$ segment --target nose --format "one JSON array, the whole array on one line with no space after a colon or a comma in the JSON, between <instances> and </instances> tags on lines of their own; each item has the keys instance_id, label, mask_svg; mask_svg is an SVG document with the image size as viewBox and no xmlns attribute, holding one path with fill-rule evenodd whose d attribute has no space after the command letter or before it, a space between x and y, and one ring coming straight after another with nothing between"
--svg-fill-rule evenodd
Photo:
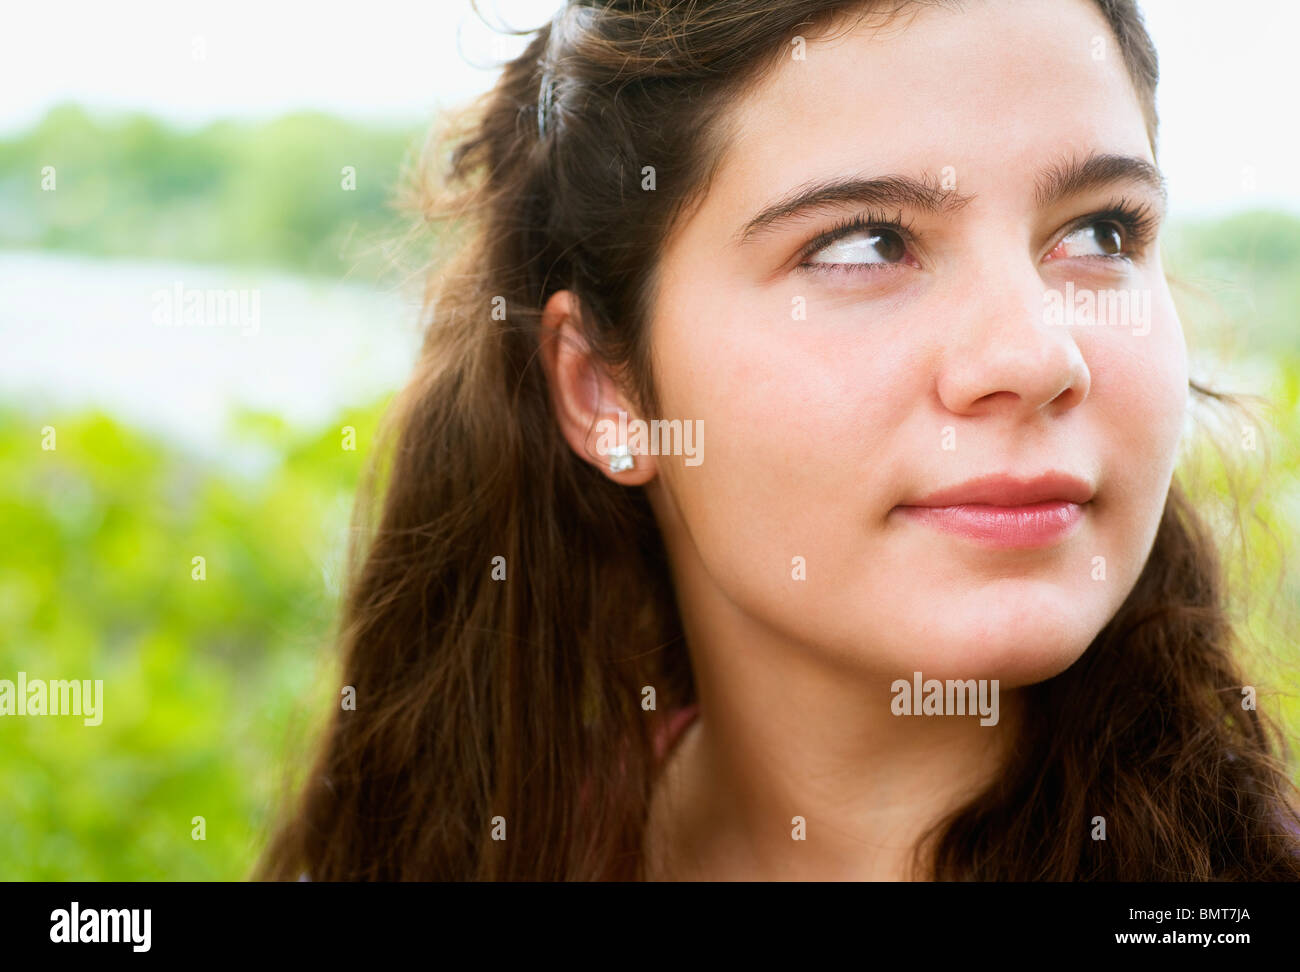
<instances>
[{"instance_id":1,"label":"nose","mask_svg":"<svg viewBox=\"0 0 1300 972\"><path fill-rule=\"evenodd\" d=\"M1033 267L1022 267L1016 273L984 274L968 291L979 296L956 303L961 307L945 342L938 379L938 396L947 410L961 416L977 416L1002 412L1029 418L1040 414L1059 415L1085 401L1090 389L1090 372L1070 328L1052 323L1044 309L1045 284Z\"/></svg>"}]
</instances>

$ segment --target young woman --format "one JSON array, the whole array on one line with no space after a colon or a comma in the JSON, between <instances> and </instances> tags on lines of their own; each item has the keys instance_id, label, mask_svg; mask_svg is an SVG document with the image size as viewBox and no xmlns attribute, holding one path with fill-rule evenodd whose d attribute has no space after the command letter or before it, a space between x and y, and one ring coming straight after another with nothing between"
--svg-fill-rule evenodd
<instances>
[{"instance_id":1,"label":"young woman","mask_svg":"<svg viewBox=\"0 0 1300 972\"><path fill-rule=\"evenodd\" d=\"M457 249L432 277L427 346L393 421L395 444L375 488L383 503L345 603L343 683L356 699L336 712L299 804L270 847L260 874L277 879L1297 879L1300 823L1282 749L1237 667L1211 539L1173 477L1189 392L1185 345L1157 249L1166 198L1156 160L1156 57L1132 0L858 3L808 0L643 1L566 5L477 107L453 154L447 192L429 172L418 202Z\"/></svg>"}]
</instances>

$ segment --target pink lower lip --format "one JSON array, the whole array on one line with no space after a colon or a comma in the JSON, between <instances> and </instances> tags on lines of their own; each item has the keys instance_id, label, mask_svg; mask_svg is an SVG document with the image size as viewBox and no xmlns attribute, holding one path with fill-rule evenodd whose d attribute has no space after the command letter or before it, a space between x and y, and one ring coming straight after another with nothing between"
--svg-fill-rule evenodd
<instances>
[{"instance_id":1,"label":"pink lower lip","mask_svg":"<svg viewBox=\"0 0 1300 972\"><path fill-rule=\"evenodd\" d=\"M899 512L927 526L991 547L1009 549L1043 547L1059 542L1069 535L1082 518L1084 508L1079 504L1066 501L1050 501L1028 505L1011 507L971 504L937 507L902 506L897 508Z\"/></svg>"}]
</instances>

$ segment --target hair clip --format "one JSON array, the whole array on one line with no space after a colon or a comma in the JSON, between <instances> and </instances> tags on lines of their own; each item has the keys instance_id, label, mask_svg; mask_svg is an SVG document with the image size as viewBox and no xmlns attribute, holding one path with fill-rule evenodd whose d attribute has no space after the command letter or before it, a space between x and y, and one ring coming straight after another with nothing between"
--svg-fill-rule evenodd
<instances>
[{"instance_id":1,"label":"hair clip","mask_svg":"<svg viewBox=\"0 0 1300 972\"><path fill-rule=\"evenodd\" d=\"M548 71L543 73L540 84L537 107L537 126L539 139L544 139L547 133L549 121L553 105L554 79Z\"/></svg>"}]
</instances>

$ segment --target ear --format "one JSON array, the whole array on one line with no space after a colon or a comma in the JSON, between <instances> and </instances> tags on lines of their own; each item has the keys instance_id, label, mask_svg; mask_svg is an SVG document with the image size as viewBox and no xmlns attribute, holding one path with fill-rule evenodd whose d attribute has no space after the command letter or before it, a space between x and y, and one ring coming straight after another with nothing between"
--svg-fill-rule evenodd
<instances>
[{"instance_id":1,"label":"ear","mask_svg":"<svg viewBox=\"0 0 1300 972\"><path fill-rule=\"evenodd\" d=\"M616 472L610 470L610 448L629 444L620 434L620 411L625 414L625 428L640 417L618 388L616 383L590 349L579 324L577 296L571 291L561 289L549 298L542 312L540 336L540 354L550 388L555 413L563 436L577 455L592 464L613 481L625 485L644 485L656 474L655 456L645 454L632 454L632 467Z\"/></svg>"}]
</instances>

